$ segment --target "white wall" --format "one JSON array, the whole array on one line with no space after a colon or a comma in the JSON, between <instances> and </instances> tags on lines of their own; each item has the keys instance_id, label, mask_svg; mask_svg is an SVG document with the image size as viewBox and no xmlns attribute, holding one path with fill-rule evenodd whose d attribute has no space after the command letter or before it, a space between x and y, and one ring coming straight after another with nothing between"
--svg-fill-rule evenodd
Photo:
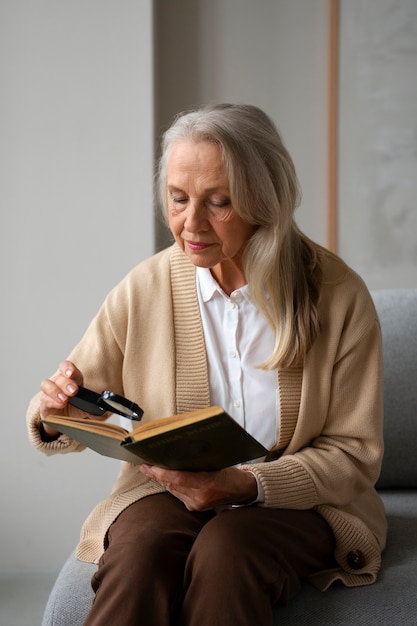
<instances>
[{"instance_id":1,"label":"white wall","mask_svg":"<svg viewBox=\"0 0 417 626\"><path fill-rule=\"evenodd\" d=\"M95 503L107 494L118 469L118 463L90 453L49 458L29 448L24 420L28 400L38 390L41 379L52 373L83 332L108 290L136 263L153 252L152 179L153 158L152 7L149 0L73 0L64 3L53 0L2 0L0 7L0 123L1 289L1 417L0 470L1 492L0 521L0 572L55 571L78 540L80 525Z\"/></svg>"},{"instance_id":2,"label":"white wall","mask_svg":"<svg viewBox=\"0 0 417 626\"><path fill-rule=\"evenodd\" d=\"M91 453L47 458L28 447L24 422L26 406L42 378L48 375L73 346L109 289L131 266L152 252L152 184L153 116L157 135L178 110L208 101L249 101L264 108L274 118L295 161L305 196L297 218L302 228L317 241L325 242L326 53L327 0L140 0L100 0L61 2L50 0L4 0L0 5L1 132L0 153L2 225L1 233L2 303L2 350L3 434L1 445L0 572L56 571L77 541L80 525L95 503L108 493L118 464ZM152 39L155 35L155 98L153 102ZM155 34L152 27L152 6L155 10Z\"/></svg>"}]
</instances>

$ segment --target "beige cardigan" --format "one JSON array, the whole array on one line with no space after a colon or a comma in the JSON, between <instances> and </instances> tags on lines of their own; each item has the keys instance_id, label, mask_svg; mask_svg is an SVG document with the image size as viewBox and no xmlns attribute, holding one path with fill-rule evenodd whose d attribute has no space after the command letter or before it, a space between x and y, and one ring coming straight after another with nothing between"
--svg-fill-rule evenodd
<instances>
[{"instance_id":1,"label":"beige cardigan","mask_svg":"<svg viewBox=\"0 0 417 626\"><path fill-rule=\"evenodd\" d=\"M321 251L324 277L320 300L321 333L307 356L303 367L278 372L281 411L279 437L269 462L248 466L259 477L265 493L265 507L301 509L315 508L333 528L336 540L335 555L340 568L316 575L312 581L323 590L338 578L349 586L374 583L379 569L386 536L386 523L383 505L373 486L378 478L383 450L382 365L380 328L370 295L360 278L332 255ZM69 357L83 372L85 385L97 391L109 388L137 402L144 410L146 420L208 406L210 402L205 346L195 286L195 270L181 250L175 245L136 266L109 295L79 344ZM107 529L122 510L138 499L165 490L160 484L144 476L135 465L124 463L109 498L97 505L84 524L77 553L81 560L97 562L103 551ZM83 446L63 435L53 442L44 442L40 436L39 393L31 402L28 411L29 436L33 445L47 454L79 451Z\"/></svg>"}]
</instances>

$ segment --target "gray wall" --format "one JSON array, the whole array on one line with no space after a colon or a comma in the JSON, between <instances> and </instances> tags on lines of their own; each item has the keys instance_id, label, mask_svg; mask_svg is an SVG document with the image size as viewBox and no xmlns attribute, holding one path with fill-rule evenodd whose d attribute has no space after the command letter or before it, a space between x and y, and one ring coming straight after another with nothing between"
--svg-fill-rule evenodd
<instances>
[{"instance_id":1,"label":"gray wall","mask_svg":"<svg viewBox=\"0 0 417 626\"><path fill-rule=\"evenodd\" d=\"M150 0L99 0L60 2L53 0L2 0L0 7L0 135L1 276L2 294L1 317L1 414L2 430L0 457L1 504L0 509L0 572L55 571L77 540L81 523L96 502L107 494L118 470L117 462L89 453L48 458L28 447L24 418L26 406L43 378L51 374L78 339L109 289L136 263L153 252L152 176L153 128L152 27Z\"/></svg>"},{"instance_id":2,"label":"gray wall","mask_svg":"<svg viewBox=\"0 0 417 626\"><path fill-rule=\"evenodd\" d=\"M364 278L372 288L403 287L417 287L417 4L416 0L345 0L341 3L340 110L339 227L340 253Z\"/></svg>"},{"instance_id":3,"label":"gray wall","mask_svg":"<svg viewBox=\"0 0 417 626\"><path fill-rule=\"evenodd\" d=\"M324 244L326 240L326 146L327 34L327 0L186 0L155 0L156 66L155 115L157 131L166 127L174 114L186 107L212 102L250 102L263 108L274 119L295 162L303 191L303 202L297 213L297 222L312 238Z\"/></svg>"}]
</instances>

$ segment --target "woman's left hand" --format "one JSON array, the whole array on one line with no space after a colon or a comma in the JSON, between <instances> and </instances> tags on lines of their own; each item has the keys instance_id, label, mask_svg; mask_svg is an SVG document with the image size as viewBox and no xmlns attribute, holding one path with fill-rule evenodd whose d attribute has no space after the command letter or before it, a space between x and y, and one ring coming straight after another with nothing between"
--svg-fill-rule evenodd
<instances>
[{"instance_id":1,"label":"woman's left hand","mask_svg":"<svg viewBox=\"0 0 417 626\"><path fill-rule=\"evenodd\" d=\"M222 505L235 504L249 504L257 499L257 483L253 474L235 467L231 467L215 472L194 472L169 470L144 464L140 468L145 475L163 484L169 492L182 501L189 511L202 511L212 509Z\"/></svg>"}]
</instances>

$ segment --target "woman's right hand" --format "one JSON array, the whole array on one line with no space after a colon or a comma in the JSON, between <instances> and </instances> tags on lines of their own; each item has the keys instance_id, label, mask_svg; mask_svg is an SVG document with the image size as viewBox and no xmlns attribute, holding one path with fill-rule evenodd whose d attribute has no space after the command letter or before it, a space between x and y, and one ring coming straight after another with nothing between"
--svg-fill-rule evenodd
<instances>
[{"instance_id":1,"label":"woman's right hand","mask_svg":"<svg viewBox=\"0 0 417 626\"><path fill-rule=\"evenodd\" d=\"M68 404L68 398L77 394L79 386L83 384L83 376L80 370L70 361L63 361L58 368L58 373L49 379L42 380L41 389L40 412L41 418L45 418L49 415L54 414L61 414L84 417L87 415L84 412ZM58 436L59 432L44 423L43 427L47 436L52 439Z\"/></svg>"}]
</instances>

